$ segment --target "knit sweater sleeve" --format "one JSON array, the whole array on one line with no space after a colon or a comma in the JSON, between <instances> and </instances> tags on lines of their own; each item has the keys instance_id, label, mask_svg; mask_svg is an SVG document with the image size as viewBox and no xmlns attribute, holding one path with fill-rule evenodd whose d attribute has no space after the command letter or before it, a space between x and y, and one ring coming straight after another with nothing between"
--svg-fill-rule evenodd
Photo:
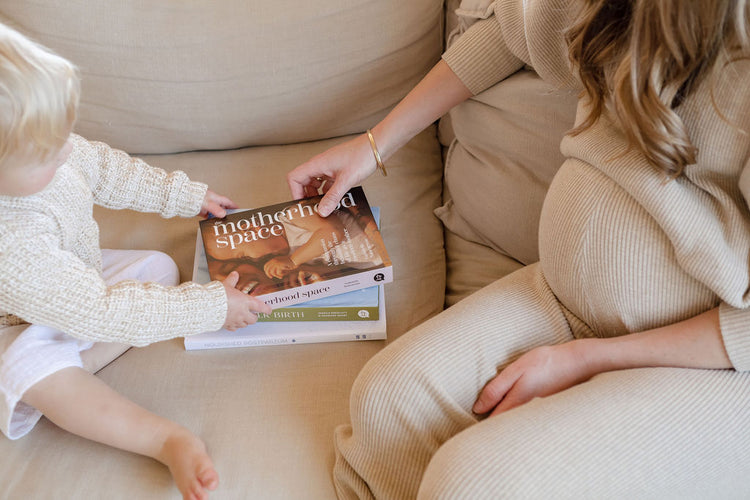
<instances>
[{"instance_id":1,"label":"knit sweater sleeve","mask_svg":"<svg viewBox=\"0 0 750 500\"><path fill-rule=\"evenodd\" d=\"M738 371L746 371L750 370L750 309L735 308L726 303L722 303L719 308L720 327L725 349L733 367Z\"/></svg>"},{"instance_id":2,"label":"knit sweater sleeve","mask_svg":"<svg viewBox=\"0 0 750 500\"><path fill-rule=\"evenodd\" d=\"M561 88L579 88L579 83L572 71L567 52L567 44L565 40L565 31L570 21L570 0L496 0L492 14L489 18L477 21L443 54L442 58L472 93L476 94L501 81L527 65L531 66L544 80Z\"/></svg>"},{"instance_id":3,"label":"knit sweater sleeve","mask_svg":"<svg viewBox=\"0 0 750 500\"><path fill-rule=\"evenodd\" d=\"M734 368L739 371L750 371L750 307L735 307L725 302L720 305L719 311L720 327L725 349ZM746 209L750 204L750 158L747 159L739 179L739 189L745 201ZM750 277L746 277L746 283L750 282ZM748 301L744 301L743 306Z\"/></svg>"},{"instance_id":4,"label":"knit sweater sleeve","mask_svg":"<svg viewBox=\"0 0 750 500\"><path fill-rule=\"evenodd\" d=\"M73 135L74 149L72 155L76 156L76 162L83 165L96 203L111 209L131 209L143 212L157 213L166 218L177 216L192 217L199 213L207 188L206 184L191 181L183 171L166 172L162 169L151 166L142 160L131 156L122 151L114 149L103 143L89 141L79 136Z\"/></svg>"},{"instance_id":5,"label":"knit sweater sleeve","mask_svg":"<svg viewBox=\"0 0 750 500\"><path fill-rule=\"evenodd\" d=\"M26 227L26 231L13 231L0 235L0 310L10 312L30 323L51 326L80 339L94 341L113 341L139 346L166 339L220 329L226 314L226 296L222 283L214 282L207 285L188 283L173 287L130 280L108 286L97 271L83 262L73 254L60 248L59 239L53 231L45 230L43 220L39 227Z\"/></svg>"}]
</instances>

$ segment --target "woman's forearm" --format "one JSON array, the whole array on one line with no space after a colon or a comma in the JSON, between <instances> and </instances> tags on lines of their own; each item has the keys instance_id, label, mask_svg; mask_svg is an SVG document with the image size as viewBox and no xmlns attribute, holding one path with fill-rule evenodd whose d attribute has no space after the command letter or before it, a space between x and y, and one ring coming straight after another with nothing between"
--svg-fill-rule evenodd
<instances>
[{"instance_id":1,"label":"woman's forearm","mask_svg":"<svg viewBox=\"0 0 750 500\"><path fill-rule=\"evenodd\" d=\"M380 154L385 160L417 134L446 113L453 107L469 98L473 95L444 61L440 60L422 80L418 85L414 87L384 119L372 129Z\"/></svg>"},{"instance_id":2,"label":"woman's forearm","mask_svg":"<svg viewBox=\"0 0 750 500\"><path fill-rule=\"evenodd\" d=\"M666 366L664 367L677 367L716 369L731 368L732 366L723 344L719 323L719 309L715 308L690 319L662 327L612 338L581 339L576 341L582 359L588 366L592 374L628 368Z\"/></svg>"}]
</instances>

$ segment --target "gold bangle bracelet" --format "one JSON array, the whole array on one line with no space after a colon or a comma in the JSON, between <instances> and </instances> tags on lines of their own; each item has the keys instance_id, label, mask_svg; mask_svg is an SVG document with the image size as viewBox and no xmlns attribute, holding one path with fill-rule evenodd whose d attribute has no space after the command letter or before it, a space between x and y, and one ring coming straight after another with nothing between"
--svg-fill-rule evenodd
<instances>
[{"instance_id":1,"label":"gold bangle bracelet","mask_svg":"<svg viewBox=\"0 0 750 500\"><path fill-rule=\"evenodd\" d=\"M387 172L376 145L374 138L370 129L367 129L367 135L375 158L377 166L380 170L383 176L387 176Z\"/></svg>"}]
</instances>

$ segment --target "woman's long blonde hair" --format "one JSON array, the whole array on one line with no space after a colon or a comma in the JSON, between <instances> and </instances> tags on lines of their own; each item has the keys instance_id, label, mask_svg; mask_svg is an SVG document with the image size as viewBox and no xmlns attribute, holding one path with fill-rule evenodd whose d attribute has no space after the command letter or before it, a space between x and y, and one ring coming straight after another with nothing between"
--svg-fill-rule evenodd
<instances>
[{"instance_id":1,"label":"woman's long blonde hair","mask_svg":"<svg viewBox=\"0 0 750 500\"><path fill-rule=\"evenodd\" d=\"M582 8L567 34L570 58L577 68L591 106L590 114L572 133L580 133L594 124L606 108L610 108L618 119L630 143L642 151L650 163L672 176L679 176L685 167L696 162L697 152L681 120L674 110L684 98L715 70L726 64L739 53L746 57L749 44L750 0L582 0Z\"/></svg>"}]
</instances>

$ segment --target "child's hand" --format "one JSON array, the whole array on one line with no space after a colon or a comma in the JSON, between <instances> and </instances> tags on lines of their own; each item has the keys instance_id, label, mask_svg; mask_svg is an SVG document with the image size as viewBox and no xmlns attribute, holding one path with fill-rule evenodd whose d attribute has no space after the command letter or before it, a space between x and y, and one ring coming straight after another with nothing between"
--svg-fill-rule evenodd
<instances>
[{"instance_id":1,"label":"child's hand","mask_svg":"<svg viewBox=\"0 0 750 500\"><path fill-rule=\"evenodd\" d=\"M226 217L226 209L234 209L239 207L232 201L228 198L218 194L209 189L206 193L201 207L200 216L204 218L207 218L209 214L221 218Z\"/></svg>"},{"instance_id":2,"label":"child's hand","mask_svg":"<svg viewBox=\"0 0 750 500\"><path fill-rule=\"evenodd\" d=\"M227 315L223 327L228 330L233 331L255 323L257 320L256 312L271 313L272 309L260 299L250 296L240 291L235 288L239 279L239 275L236 271L232 271L223 282L227 296Z\"/></svg>"}]
</instances>

